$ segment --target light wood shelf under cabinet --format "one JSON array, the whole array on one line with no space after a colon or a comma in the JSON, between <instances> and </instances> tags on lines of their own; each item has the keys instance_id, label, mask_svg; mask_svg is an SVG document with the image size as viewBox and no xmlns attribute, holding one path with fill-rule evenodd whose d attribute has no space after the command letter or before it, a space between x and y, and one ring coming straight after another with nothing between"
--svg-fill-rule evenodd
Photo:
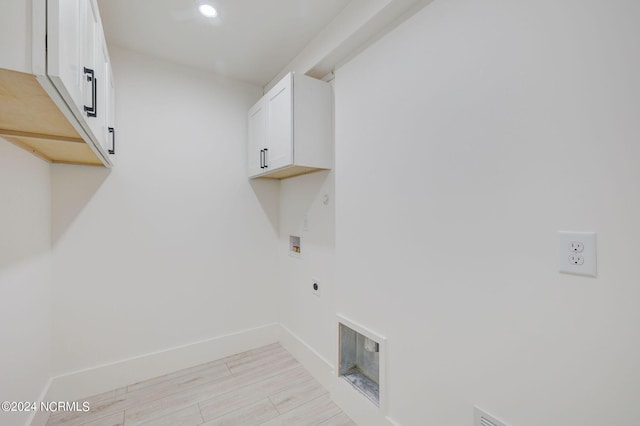
<instances>
[{"instance_id":1,"label":"light wood shelf under cabinet","mask_svg":"<svg viewBox=\"0 0 640 426\"><path fill-rule=\"evenodd\" d=\"M26 150L48 162L57 163L103 166L103 163L77 132L39 83L33 75L0 68L0 137Z\"/></svg>"},{"instance_id":2,"label":"light wood shelf under cabinet","mask_svg":"<svg viewBox=\"0 0 640 426\"><path fill-rule=\"evenodd\" d=\"M279 180L286 179L290 177L298 176L324 170L328 170L330 169L321 168L298 166L290 166L270 173L264 176L260 176L257 178L268 179L272 179Z\"/></svg>"}]
</instances>

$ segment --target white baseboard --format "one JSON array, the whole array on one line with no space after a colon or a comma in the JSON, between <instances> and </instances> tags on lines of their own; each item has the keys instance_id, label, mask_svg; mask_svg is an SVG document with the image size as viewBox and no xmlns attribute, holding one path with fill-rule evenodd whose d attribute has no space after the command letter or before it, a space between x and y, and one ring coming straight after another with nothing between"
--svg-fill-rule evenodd
<instances>
[{"instance_id":1,"label":"white baseboard","mask_svg":"<svg viewBox=\"0 0 640 426\"><path fill-rule=\"evenodd\" d=\"M233 333L194 343L124 360L58 376L52 378L50 387L45 397L44 401L69 401L92 395L98 394L123 387L133 383L152 378L197 365L277 342L280 328L278 324L274 323L254 328L243 330Z\"/></svg>"},{"instance_id":2,"label":"white baseboard","mask_svg":"<svg viewBox=\"0 0 640 426\"><path fill-rule=\"evenodd\" d=\"M32 413L29 417L25 425L36 426L45 426L49 418L50 412L37 410ZM39 398L35 401L44 401L52 383L52 379L49 379L45 385L39 396Z\"/></svg>"},{"instance_id":3,"label":"white baseboard","mask_svg":"<svg viewBox=\"0 0 640 426\"><path fill-rule=\"evenodd\" d=\"M333 364L322 356L303 340L295 334L283 324L279 324L280 331L279 336L279 343L298 360L324 387L330 390L333 385L333 380L335 373L335 368Z\"/></svg>"},{"instance_id":4,"label":"white baseboard","mask_svg":"<svg viewBox=\"0 0 640 426\"><path fill-rule=\"evenodd\" d=\"M394 420L388 416L387 415L386 419L389 423L389 425L394 426L401 426L401 424Z\"/></svg>"},{"instance_id":5,"label":"white baseboard","mask_svg":"<svg viewBox=\"0 0 640 426\"><path fill-rule=\"evenodd\" d=\"M316 350L281 323L280 326L279 340L283 347L289 351L322 385L330 391L333 401L355 422L360 425L375 426L401 426L397 422L386 416L365 397L363 396L344 380L338 377L334 364L322 357Z\"/></svg>"}]
</instances>

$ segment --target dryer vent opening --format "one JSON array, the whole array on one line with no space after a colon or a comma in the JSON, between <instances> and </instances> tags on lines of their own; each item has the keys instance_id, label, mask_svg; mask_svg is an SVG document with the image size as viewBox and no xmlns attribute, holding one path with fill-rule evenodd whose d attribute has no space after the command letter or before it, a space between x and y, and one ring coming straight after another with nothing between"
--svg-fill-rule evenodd
<instances>
[{"instance_id":1,"label":"dryer vent opening","mask_svg":"<svg viewBox=\"0 0 640 426\"><path fill-rule=\"evenodd\" d=\"M378 407L380 403L380 343L356 331L339 322L339 356L340 366L339 375L370 400Z\"/></svg>"}]
</instances>

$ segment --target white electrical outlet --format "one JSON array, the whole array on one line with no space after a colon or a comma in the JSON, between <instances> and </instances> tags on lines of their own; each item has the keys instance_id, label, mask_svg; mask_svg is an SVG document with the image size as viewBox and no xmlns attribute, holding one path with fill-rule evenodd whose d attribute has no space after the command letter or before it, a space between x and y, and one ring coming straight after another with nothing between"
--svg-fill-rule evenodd
<instances>
[{"instance_id":1,"label":"white electrical outlet","mask_svg":"<svg viewBox=\"0 0 640 426\"><path fill-rule=\"evenodd\" d=\"M570 254L568 258L570 264L577 265L583 265L584 263L584 257L578 254Z\"/></svg>"},{"instance_id":2,"label":"white electrical outlet","mask_svg":"<svg viewBox=\"0 0 640 426\"><path fill-rule=\"evenodd\" d=\"M582 275L591 276L595 277L597 272L596 239L596 234L593 232L578 232L558 231L558 239L559 243L558 250L558 259L560 272Z\"/></svg>"},{"instance_id":3,"label":"white electrical outlet","mask_svg":"<svg viewBox=\"0 0 640 426\"><path fill-rule=\"evenodd\" d=\"M578 241L571 241L569 245L569 250L575 253L581 253L584 249L584 245L582 242Z\"/></svg>"},{"instance_id":4,"label":"white electrical outlet","mask_svg":"<svg viewBox=\"0 0 640 426\"><path fill-rule=\"evenodd\" d=\"M320 297L320 283L318 279L314 278L312 278L311 281L311 286L312 292L315 296Z\"/></svg>"}]
</instances>

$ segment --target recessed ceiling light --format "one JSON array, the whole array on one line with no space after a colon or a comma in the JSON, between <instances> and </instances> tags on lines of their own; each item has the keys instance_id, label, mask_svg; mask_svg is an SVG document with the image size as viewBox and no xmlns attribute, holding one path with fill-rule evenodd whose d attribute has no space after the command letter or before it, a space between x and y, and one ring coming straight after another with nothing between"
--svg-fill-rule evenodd
<instances>
[{"instance_id":1,"label":"recessed ceiling light","mask_svg":"<svg viewBox=\"0 0 640 426\"><path fill-rule=\"evenodd\" d=\"M200 13L206 17L211 18L215 18L218 14L217 10L211 5L209 4L200 4L199 9Z\"/></svg>"}]
</instances>

